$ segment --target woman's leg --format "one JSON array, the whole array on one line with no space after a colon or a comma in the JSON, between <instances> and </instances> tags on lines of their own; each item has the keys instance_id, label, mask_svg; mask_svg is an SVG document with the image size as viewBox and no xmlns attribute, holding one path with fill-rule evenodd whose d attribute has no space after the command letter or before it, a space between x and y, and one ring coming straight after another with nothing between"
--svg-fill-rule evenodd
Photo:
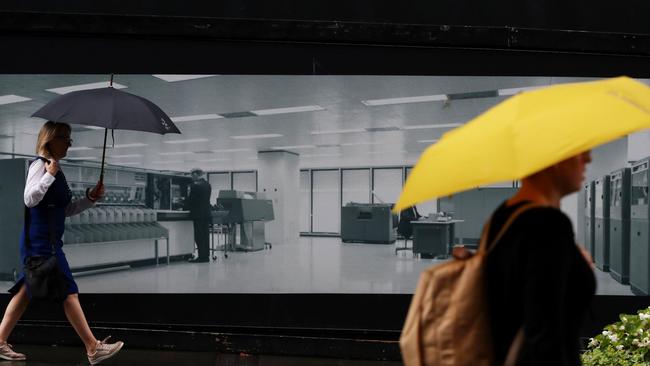
<instances>
[{"instance_id":1,"label":"woman's leg","mask_svg":"<svg viewBox=\"0 0 650 366\"><path fill-rule=\"evenodd\" d=\"M87 353L90 354L94 353L97 346L98 341L94 336L87 322L78 298L78 294L69 294L64 303L64 310L67 318L81 339L85 346Z\"/></svg>"},{"instance_id":2,"label":"woman's leg","mask_svg":"<svg viewBox=\"0 0 650 366\"><path fill-rule=\"evenodd\" d=\"M5 311L4 316L0 325L0 344L6 343L17 322L21 317L26 309L29 302L29 297L27 293L26 286L23 284L19 291L11 299Z\"/></svg>"}]
</instances>

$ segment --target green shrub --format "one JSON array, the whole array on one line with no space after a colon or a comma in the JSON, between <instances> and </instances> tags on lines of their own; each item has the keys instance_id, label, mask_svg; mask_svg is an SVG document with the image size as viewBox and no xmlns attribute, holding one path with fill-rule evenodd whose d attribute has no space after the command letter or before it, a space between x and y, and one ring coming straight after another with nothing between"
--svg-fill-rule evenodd
<instances>
[{"instance_id":1,"label":"green shrub","mask_svg":"<svg viewBox=\"0 0 650 366\"><path fill-rule=\"evenodd\" d=\"M587 351L583 353L581 357L584 366L650 366L650 308L639 311L636 315L620 314L620 321L606 326L602 334L590 339Z\"/></svg>"}]
</instances>

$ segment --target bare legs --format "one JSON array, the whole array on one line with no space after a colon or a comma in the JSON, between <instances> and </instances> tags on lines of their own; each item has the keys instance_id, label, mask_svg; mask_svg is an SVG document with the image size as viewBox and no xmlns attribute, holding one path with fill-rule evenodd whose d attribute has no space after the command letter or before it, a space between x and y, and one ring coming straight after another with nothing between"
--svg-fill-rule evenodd
<instances>
[{"instance_id":1,"label":"bare legs","mask_svg":"<svg viewBox=\"0 0 650 366\"><path fill-rule=\"evenodd\" d=\"M0 324L0 344L5 343L15 326L17 322L23 314L26 309L29 302L29 298L25 286L23 285L17 294L13 296L8 305L1 323Z\"/></svg>"},{"instance_id":2,"label":"bare legs","mask_svg":"<svg viewBox=\"0 0 650 366\"><path fill-rule=\"evenodd\" d=\"M87 322L79 301L77 294L70 294L63 303L64 310L67 318L81 339L84 344L88 354L94 353L97 345L97 340L94 336ZM29 302L29 298L27 294L25 285L23 285L17 294L13 296L8 305L1 323L0 324L0 344L5 343L13 330L17 322L21 317L26 309Z\"/></svg>"},{"instance_id":3,"label":"bare legs","mask_svg":"<svg viewBox=\"0 0 650 366\"><path fill-rule=\"evenodd\" d=\"M63 303L65 313L68 320L78 334L85 346L87 353L91 354L95 352L96 346L98 341L94 336L87 322L79 301L77 294L70 294Z\"/></svg>"}]
</instances>

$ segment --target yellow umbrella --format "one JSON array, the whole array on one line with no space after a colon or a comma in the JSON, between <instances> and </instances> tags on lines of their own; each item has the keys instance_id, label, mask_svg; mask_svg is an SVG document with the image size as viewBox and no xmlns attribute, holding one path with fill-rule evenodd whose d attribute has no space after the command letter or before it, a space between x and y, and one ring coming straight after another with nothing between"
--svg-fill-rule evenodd
<instances>
[{"instance_id":1,"label":"yellow umbrella","mask_svg":"<svg viewBox=\"0 0 650 366\"><path fill-rule=\"evenodd\" d=\"M626 77L619 77L600 81L556 85L515 95L487 111L466 124L443 135L439 141L425 150L407 180L399 199L394 208L396 212L420 202L492 183L520 179L572 156L628 134L650 127L650 87Z\"/></svg>"}]
</instances>

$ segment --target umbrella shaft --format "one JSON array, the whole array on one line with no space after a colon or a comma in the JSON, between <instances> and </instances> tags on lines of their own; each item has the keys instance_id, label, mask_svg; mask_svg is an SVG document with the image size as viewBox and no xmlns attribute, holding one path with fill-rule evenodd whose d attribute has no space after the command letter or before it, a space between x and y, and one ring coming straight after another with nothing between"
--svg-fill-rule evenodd
<instances>
[{"instance_id":1,"label":"umbrella shaft","mask_svg":"<svg viewBox=\"0 0 650 366\"><path fill-rule=\"evenodd\" d=\"M106 149L106 145L108 128L105 128L105 130L103 146L102 158L100 175L99 180L99 182L103 183L104 166Z\"/></svg>"}]
</instances>

